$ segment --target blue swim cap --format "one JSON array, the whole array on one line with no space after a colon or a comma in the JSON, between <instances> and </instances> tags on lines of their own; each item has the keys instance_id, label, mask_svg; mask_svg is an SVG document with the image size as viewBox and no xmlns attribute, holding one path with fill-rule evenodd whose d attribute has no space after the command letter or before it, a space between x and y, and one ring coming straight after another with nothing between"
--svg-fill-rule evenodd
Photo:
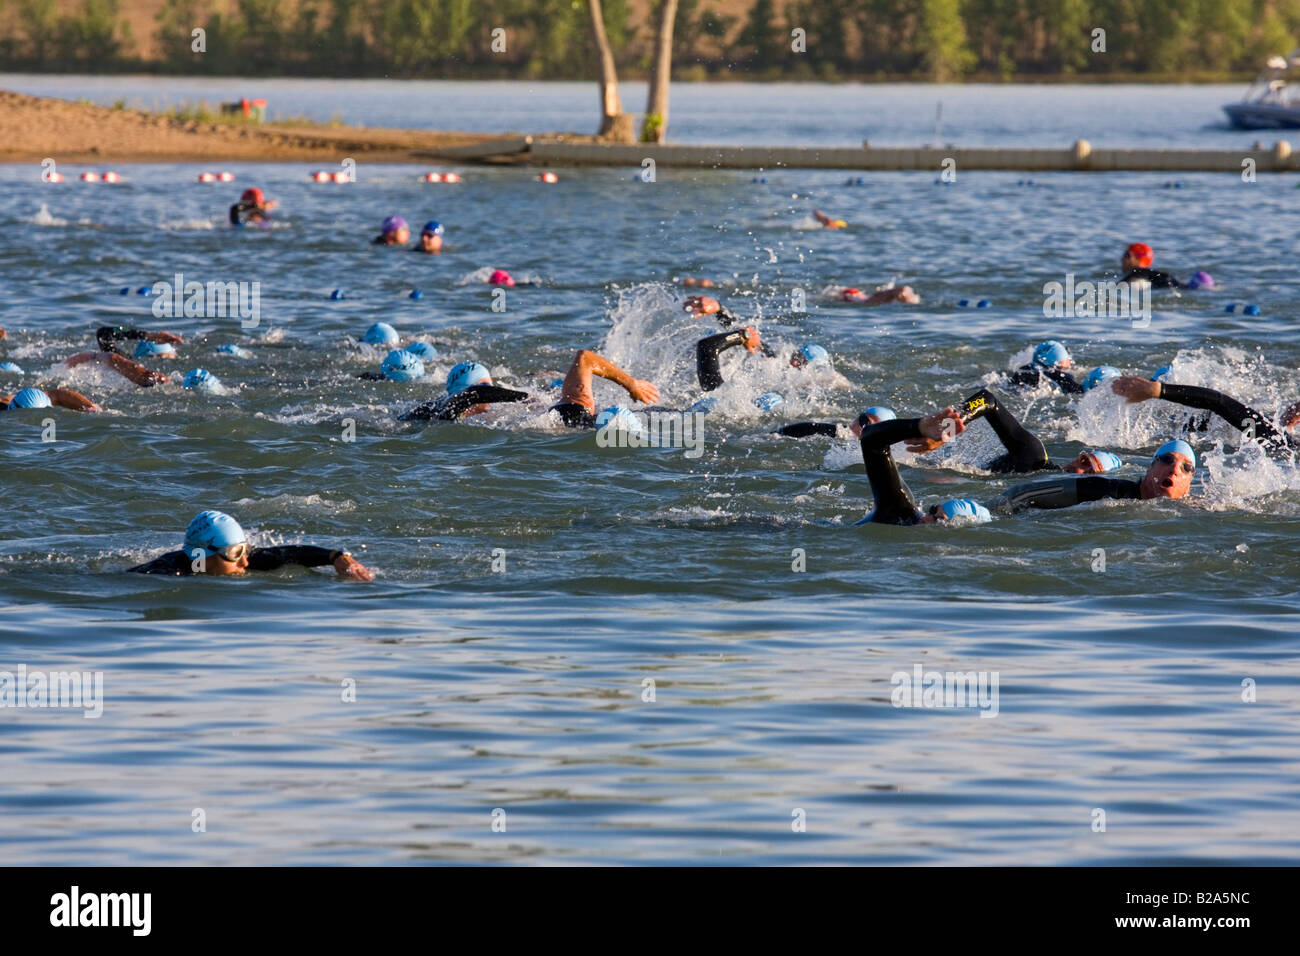
<instances>
[{"instance_id":1,"label":"blue swim cap","mask_svg":"<svg viewBox=\"0 0 1300 956\"><path fill-rule=\"evenodd\" d=\"M830 360L829 352L823 347L815 344L808 344L803 346L799 349L797 354L801 356L804 360L803 364L812 365L828 364Z\"/></svg>"},{"instance_id":2,"label":"blue swim cap","mask_svg":"<svg viewBox=\"0 0 1300 956\"><path fill-rule=\"evenodd\" d=\"M425 373L424 365L420 359L412 353L405 350L392 350L385 358L381 364L381 371L386 378L395 381L404 382L413 381L423 377Z\"/></svg>"},{"instance_id":3,"label":"blue swim cap","mask_svg":"<svg viewBox=\"0 0 1300 956\"><path fill-rule=\"evenodd\" d=\"M19 374L23 374L23 370L17 365L11 361L5 361L4 363L0 363L0 371L5 372Z\"/></svg>"},{"instance_id":4,"label":"blue swim cap","mask_svg":"<svg viewBox=\"0 0 1300 956\"><path fill-rule=\"evenodd\" d=\"M247 538L241 526L230 516L222 512L209 510L200 513L193 518L185 532L184 549L189 557L194 549L201 549L209 556L215 553L217 549L245 542Z\"/></svg>"},{"instance_id":5,"label":"blue swim cap","mask_svg":"<svg viewBox=\"0 0 1300 956\"><path fill-rule=\"evenodd\" d=\"M367 328L363 341L369 344L382 345L396 344L399 340L399 336L395 329L389 323L377 322Z\"/></svg>"},{"instance_id":6,"label":"blue swim cap","mask_svg":"<svg viewBox=\"0 0 1300 956\"><path fill-rule=\"evenodd\" d=\"M448 394L455 394L473 385L478 384L491 378L489 370L484 366L475 362L462 362L453 367L448 374L446 385Z\"/></svg>"},{"instance_id":7,"label":"blue swim cap","mask_svg":"<svg viewBox=\"0 0 1300 956\"><path fill-rule=\"evenodd\" d=\"M154 343L147 340L141 340L138 343L134 352L134 358L143 358L159 356L175 356L176 352L172 345L165 343Z\"/></svg>"},{"instance_id":8,"label":"blue swim cap","mask_svg":"<svg viewBox=\"0 0 1300 956\"><path fill-rule=\"evenodd\" d=\"M596 415L594 422L597 429L609 427L634 433L642 433L644 429L639 417L630 410L621 406L613 406L604 409Z\"/></svg>"},{"instance_id":9,"label":"blue swim cap","mask_svg":"<svg viewBox=\"0 0 1300 956\"><path fill-rule=\"evenodd\" d=\"M254 356L252 352L240 346L232 344L226 344L218 348L218 353L232 355L238 358L250 358Z\"/></svg>"},{"instance_id":10,"label":"blue swim cap","mask_svg":"<svg viewBox=\"0 0 1300 956\"><path fill-rule=\"evenodd\" d=\"M754 405L764 411L770 411L784 403L784 398L779 393L773 392L767 392L754 399Z\"/></svg>"},{"instance_id":11,"label":"blue swim cap","mask_svg":"<svg viewBox=\"0 0 1300 956\"><path fill-rule=\"evenodd\" d=\"M444 228L441 223L431 220L425 224L421 231L421 235L426 234L440 235L444 234Z\"/></svg>"},{"instance_id":12,"label":"blue swim cap","mask_svg":"<svg viewBox=\"0 0 1300 956\"><path fill-rule=\"evenodd\" d=\"M717 398L712 396L707 396L700 399L690 406L686 411L693 412L709 413L715 410L717 405Z\"/></svg>"},{"instance_id":13,"label":"blue swim cap","mask_svg":"<svg viewBox=\"0 0 1300 956\"><path fill-rule=\"evenodd\" d=\"M1101 467L1102 473L1107 473L1117 470L1122 467L1122 461L1116 454L1106 451L1093 451L1089 453L1096 458L1098 463Z\"/></svg>"},{"instance_id":14,"label":"blue swim cap","mask_svg":"<svg viewBox=\"0 0 1300 956\"><path fill-rule=\"evenodd\" d=\"M1167 453L1175 453L1180 454L1188 458L1192 465L1195 467L1197 462L1194 450L1186 441L1179 439L1168 442L1160 447L1153 457L1153 461L1161 455Z\"/></svg>"},{"instance_id":15,"label":"blue swim cap","mask_svg":"<svg viewBox=\"0 0 1300 956\"><path fill-rule=\"evenodd\" d=\"M971 499L951 499L938 506L946 520L963 519L972 519L977 523L991 521L991 514L985 506Z\"/></svg>"},{"instance_id":16,"label":"blue swim cap","mask_svg":"<svg viewBox=\"0 0 1300 956\"><path fill-rule=\"evenodd\" d=\"M1050 340L1042 343L1036 348L1033 354L1033 363L1050 368L1070 359L1070 355L1067 349L1060 341Z\"/></svg>"},{"instance_id":17,"label":"blue swim cap","mask_svg":"<svg viewBox=\"0 0 1300 956\"><path fill-rule=\"evenodd\" d=\"M49 396L44 390L36 388L24 388L15 394L8 408L42 408L53 407Z\"/></svg>"},{"instance_id":18,"label":"blue swim cap","mask_svg":"<svg viewBox=\"0 0 1300 956\"><path fill-rule=\"evenodd\" d=\"M1092 370L1084 379L1081 384L1084 391L1087 392L1106 381L1112 378L1118 377L1122 374L1116 367L1108 366L1100 366Z\"/></svg>"},{"instance_id":19,"label":"blue swim cap","mask_svg":"<svg viewBox=\"0 0 1300 956\"><path fill-rule=\"evenodd\" d=\"M219 380L205 369L197 368L186 373L182 382L183 389L196 389L202 392L213 392L219 387Z\"/></svg>"},{"instance_id":20,"label":"blue swim cap","mask_svg":"<svg viewBox=\"0 0 1300 956\"><path fill-rule=\"evenodd\" d=\"M896 420L897 416L893 410L889 408L881 406L873 406L866 409L862 412L862 416L874 416L880 421Z\"/></svg>"},{"instance_id":21,"label":"blue swim cap","mask_svg":"<svg viewBox=\"0 0 1300 956\"><path fill-rule=\"evenodd\" d=\"M429 344L422 341L417 341L411 343L405 347L405 350L418 358L423 362L430 362L437 358L437 352L436 348Z\"/></svg>"}]
</instances>

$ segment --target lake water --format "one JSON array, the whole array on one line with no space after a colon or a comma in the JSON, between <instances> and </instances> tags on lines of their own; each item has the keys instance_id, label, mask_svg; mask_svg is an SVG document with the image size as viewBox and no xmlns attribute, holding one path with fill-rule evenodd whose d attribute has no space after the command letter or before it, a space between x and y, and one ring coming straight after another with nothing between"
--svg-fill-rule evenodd
<instances>
[{"instance_id":1,"label":"lake water","mask_svg":"<svg viewBox=\"0 0 1300 956\"><path fill-rule=\"evenodd\" d=\"M774 437L780 421L846 421L873 403L913 416L972 393L1049 336L1065 340L1082 369L1105 363L1142 375L1173 360L1178 381L1216 386L1271 413L1300 395L1300 341L1292 258L1298 195L1289 178L1207 175L961 173L951 185L924 174L767 173L660 171L657 183L635 182L632 169L567 170L549 187L524 170L463 168L461 185L421 184L414 167L361 165L354 185L314 185L300 164L233 164L234 184L196 184L197 165L125 165L122 184L40 183L36 166L0 166L1 357L25 368L5 386L65 383L104 404L104 414L6 412L0 420L0 669L103 671L104 711L0 708L0 863L732 863L1111 864L1295 862L1300 656L1297 652L1300 475L1237 446L1221 422L1195 441L1204 464L1186 501L1108 503L954 528L853 527L872 501L852 442ZM698 459L678 449L607 449L523 406L476 424L402 425L394 415L436 392L452 363L473 357L504 383L542 394L579 347L596 348L661 388L666 406L695 401L691 345L711 327L681 314L680 275L708 275L782 353L808 341L829 347L845 386L732 352ZM233 580L128 576L123 569L180 545L185 523L205 507L230 511L257 541L347 546L378 575L368 586L299 568ZM1059 459L1086 447L1110 447L1133 477L1182 417L1159 401L1126 409L1100 390L1075 400L1044 392L1008 398ZM1131 240L1150 241L1163 268L1214 273L1219 291L1157 295L1149 327L1114 318L1044 319L1044 282L1101 275ZM205 366L230 390L216 398L58 366L103 324L134 324L184 333L178 357L151 363L169 374ZM192 281L260 282L260 325L246 331L237 318L158 318L132 289L179 274ZM1010 482L978 471L997 443L980 423L929 460L898 456L917 498L991 497ZM998 675L998 711L892 706L893 674L916 668ZM382 354L355 341L378 318L439 349L425 383L361 382ZM431 258L368 244L388 213L446 223L448 252ZM923 304L863 311L828 301L822 290L895 278L917 287ZM282 202L277 229L228 229L225 208L254 183ZM1061 124L1076 91L1029 90L1016 123L1072 138ZM753 141L754 118L700 125L700 139ZM495 267L537 283L508 290L500 312L482 278ZM790 87L820 110L861 88ZM1211 119L1219 96L1189 87L1153 94L1204 98L1188 125ZM75 94L114 98L139 80L114 78ZM841 233L813 227L813 207L848 219ZM338 97L380 96L381 84L346 83ZM772 389L787 401L771 413L751 401ZM1213 144L1219 134L1188 126L1178 137ZM973 141L1021 141L991 125ZM617 387L599 382L599 405L621 401ZM1224 312L1230 302L1258 304L1260 316ZM960 309L962 297L991 298L990 309ZM1053 91L1061 108L1034 113ZM233 342L252 358L216 353Z\"/></svg>"}]
</instances>

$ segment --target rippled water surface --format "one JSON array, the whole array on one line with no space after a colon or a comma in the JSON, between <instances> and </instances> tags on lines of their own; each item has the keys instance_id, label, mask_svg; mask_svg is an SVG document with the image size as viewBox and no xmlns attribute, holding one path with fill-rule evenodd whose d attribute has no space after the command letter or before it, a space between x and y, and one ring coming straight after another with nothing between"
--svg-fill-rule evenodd
<instances>
[{"instance_id":1,"label":"rippled water surface","mask_svg":"<svg viewBox=\"0 0 1300 956\"><path fill-rule=\"evenodd\" d=\"M850 442L772 436L781 420L846 421L870 403L915 415L973 392L1047 336L1063 339L1084 369L1107 362L1140 375L1173 360L1179 381L1217 386L1271 413L1300 394L1293 253L1298 195L1290 179L1220 176L963 174L946 186L923 174L770 173L664 171L649 185L622 168L567 171L550 187L523 170L463 168L459 186L424 185L409 166L360 166L354 185L313 185L300 165L234 165L235 184L198 185L195 166L123 166L121 185L41 184L33 167L0 167L0 357L27 369L4 385L67 384L104 404L103 414L5 413L0 419L0 669L103 671L103 717L62 709L0 709L0 859L7 863L840 862L936 864L1290 862L1297 860L1297 574L1300 483L1294 470L1242 450L1220 422L1196 440L1204 464L1187 501L1090 505L963 528L852 527L872 504L857 451ZM435 392L451 364L470 357L542 397L578 347L596 348L658 387L673 408L696 400L691 347L710 327L681 315L680 276L704 275L782 351L813 341L831 349L842 382L731 354L698 459L675 449L606 449L524 405L471 424L402 425L394 416ZM299 568L234 580L139 577L123 569L178 545L189 517L209 506L232 512L256 540L349 546L378 576L366 586ZM1129 408L1100 391L1076 400L1041 392L1008 399L1058 458L1098 445L1120 452L1132 477L1181 419L1161 402ZM1160 267L1215 274L1220 291L1156 295L1154 321L1043 317L1043 282L1101 275L1136 238L1153 244ZM212 370L228 391L213 397L58 366L106 322L172 328L187 341L161 371ZM1009 482L978 471L997 443L982 423L931 459L898 458L917 498L991 497ZM157 318L135 288L173 277L261 284L258 328L224 317ZM915 668L998 674L998 712L892 707L892 675ZM425 384L359 381L383 356L356 340L378 318L439 349ZM448 252L431 258L367 244L385 214L446 223ZM862 310L829 302L823 290L895 278L920 290L921 306ZM282 202L277 229L232 231L224 208L254 183ZM484 276L495 267L525 279L496 312ZM813 207L850 220L842 233L813 227ZM773 389L787 400L761 413L751 399ZM1224 312L1230 302L1259 304L1259 317ZM250 349L248 360L216 353L227 342ZM984 311L957 307L965 296L994 300ZM620 400L616 386L599 383L600 405Z\"/></svg>"}]
</instances>

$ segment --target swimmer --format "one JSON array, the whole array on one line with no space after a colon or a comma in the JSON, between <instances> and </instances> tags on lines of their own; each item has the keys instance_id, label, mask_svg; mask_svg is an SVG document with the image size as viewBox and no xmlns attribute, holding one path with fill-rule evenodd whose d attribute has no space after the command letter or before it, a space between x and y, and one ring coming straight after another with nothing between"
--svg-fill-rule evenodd
<instances>
[{"instance_id":1,"label":"swimmer","mask_svg":"<svg viewBox=\"0 0 1300 956\"><path fill-rule=\"evenodd\" d=\"M1148 284L1152 289L1181 288L1181 283L1168 273L1152 269L1154 254L1152 248L1144 243L1134 243L1125 250L1121 260L1121 267L1124 272L1122 281L1131 285Z\"/></svg>"},{"instance_id":2,"label":"swimmer","mask_svg":"<svg viewBox=\"0 0 1300 956\"><path fill-rule=\"evenodd\" d=\"M362 372L355 377L369 381L385 381L406 382L417 381L425 376L425 368L423 362L418 355L411 351L402 349L395 349L390 351L382 361L379 372Z\"/></svg>"},{"instance_id":3,"label":"swimmer","mask_svg":"<svg viewBox=\"0 0 1300 956\"><path fill-rule=\"evenodd\" d=\"M1271 456L1285 456L1300 450L1300 437L1294 432L1300 421L1300 402L1293 403L1283 411L1280 417L1281 430L1260 413L1223 393L1209 388L1183 385L1128 376L1124 376L1111 381L1111 388L1114 393L1123 397L1131 404L1154 399L1161 399L1191 408L1208 411L1217 414L1229 424L1253 437Z\"/></svg>"},{"instance_id":4,"label":"swimmer","mask_svg":"<svg viewBox=\"0 0 1300 956\"><path fill-rule=\"evenodd\" d=\"M182 549L166 553L146 563L130 568L128 572L185 576L199 574L222 576L241 575L250 570L269 571L291 564L307 567L332 565L340 578L361 581L373 581L373 574L346 551L328 549L310 545L290 545L260 548L251 547L242 528L232 517L217 511L205 511L195 516L186 530Z\"/></svg>"},{"instance_id":5,"label":"swimmer","mask_svg":"<svg viewBox=\"0 0 1300 956\"><path fill-rule=\"evenodd\" d=\"M412 251L435 255L442 253L444 229L441 223L431 220L424 225L419 236L417 244L413 247Z\"/></svg>"},{"instance_id":6,"label":"swimmer","mask_svg":"<svg viewBox=\"0 0 1300 956\"><path fill-rule=\"evenodd\" d=\"M893 420L897 417L893 410L882 406L873 406L866 409L848 426L843 426L836 423L816 422L799 422L781 426L775 433L789 438L803 438L813 436L840 438L846 438L850 435L855 438L860 438L863 427L869 424L876 424L882 421Z\"/></svg>"},{"instance_id":7,"label":"swimmer","mask_svg":"<svg viewBox=\"0 0 1300 956\"><path fill-rule=\"evenodd\" d=\"M991 510L1013 513L1029 509L1056 509L1099 500L1149 500L1155 498L1180 499L1188 494L1196 465L1195 453L1189 444L1182 440L1173 440L1160 447L1153 458L1144 477L1139 481L1091 475L1044 479L1012 487L988 504Z\"/></svg>"},{"instance_id":8,"label":"swimmer","mask_svg":"<svg viewBox=\"0 0 1300 956\"><path fill-rule=\"evenodd\" d=\"M373 244L388 246L405 246L409 241L410 233L409 226L406 220L400 216L390 215L384 219L381 225L381 234L374 238Z\"/></svg>"},{"instance_id":9,"label":"swimmer","mask_svg":"<svg viewBox=\"0 0 1300 956\"><path fill-rule=\"evenodd\" d=\"M659 402L660 394L658 388L650 382L633 377L607 359L590 350L582 349L576 353L574 360L563 381L560 401L551 407L566 426L573 428L594 428L596 407L593 389L593 376L597 376L614 382L626 390L633 401L649 405Z\"/></svg>"},{"instance_id":10,"label":"swimmer","mask_svg":"<svg viewBox=\"0 0 1300 956\"><path fill-rule=\"evenodd\" d=\"M681 281L682 287L714 288L715 284L712 280L705 278L684 277Z\"/></svg>"},{"instance_id":11,"label":"swimmer","mask_svg":"<svg viewBox=\"0 0 1300 956\"><path fill-rule=\"evenodd\" d=\"M714 316L723 328L728 328L740 320L716 299L708 296L693 295L686 298L683 305L683 311L694 316Z\"/></svg>"},{"instance_id":12,"label":"swimmer","mask_svg":"<svg viewBox=\"0 0 1300 956\"><path fill-rule=\"evenodd\" d=\"M436 400L426 401L400 417L402 421L417 420L457 421L466 417L487 412L491 404L529 401L532 397L526 392L495 386L488 368L476 362L462 362L453 367L447 377L445 394Z\"/></svg>"},{"instance_id":13,"label":"swimmer","mask_svg":"<svg viewBox=\"0 0 1300 956\"><path fill-rule=\"evenodd\" d=\"M812 214L819 223L826 228L831 229L842 229L847 227L847 221L840 219L834 219L830 217L818 210L814 210Z\"/></svg>"},{"instance_id":14,"label":"swimmer","mask_svg":"<svg viewBox=\"0 0 1300 956\"><path fill-rule=\"evenodd\" d=\"M268 223L271 219L269 212L278 205L278 201L267 201L262 190L258 188L250 188L243 191L238 203L231 206L229 210L229 220L232 226L242 226L249 223L258 224Z\"/></svg>"},{"instance_id":15,"label":"swimmer","mask_svg":"<svg viewBox=\"0 0 1300 956\"><path fill-rule=\"evenodd\" d=\"M865 468L874 499L873 511L855 524L873 523L907 525L933 523L966 513L973 517L987 517L987 512L979 515L980 506L965 499L957 499L931 509L928 514L923 514L899 474L889 447L900 441L924 438L942 442L964 431L965 425L957 409L950 407L921 418L911 419L885 419L861 428L860 443Z\"/></svg>"},{"instance_id":16,"label":"swimmer","mask_svg":"<svg viewBox=\"0 0 1300 956\"><path fill-rule=\"evenodd\" d=\"M909 304L919 304L921 300L919 296L910 285L896 286L892 284L879 286L869 295L856 288L842 288L839 294L840 301L865 306L873 306L892 303Z\"/></svg>"},{"instance_id":17,"label":"swimmer","mask_svg":"<svg viewBox=\"0 0 1300 956\"><path fill-rule=\"evenodd\" d=\"M0 395L0 410L13 410L58 407L84 412L100 412L102 408L85 396L71 389L57 388L25 388L12 395Z\"/></svg>"},{"instance_id":18,"label":"swimmer","mask_svg":"<svg viewBox=\"0 0 1300 956\"><path fill-rule=\"evenodd\" d=\"M701 389L706 392L715 390L725 383L720 368L720 356L722 352L742 344L750 354L756 353L762 345L758 331L752 325L742 328L709 336L700 340L696 346L696 356L697 378Z\"/></svg>"},{"instance_id":19,"label":"swimmer","mask_svg":"<svg viewBox=\"0 0 1300 956\"><path fill-rule=\"evenodd\" d=\"M117 343L124 341L136 341L136 355L142 346L149 345L169 348L174 355L173 344L183 344L182 336L164 331L150 331L129 327L102 326L95 332L99 351L78 353L66 359L64 364L70 368L93 362L109 368L141 387L149 387L168 382L168 377L129 359L117 351Z\"/></svg>"},{"instance_id":20,"label":"swimmer","mask_svg":"<svg viewBox=\"0 0 1300 956\"><path fill-rule=\"evenodd\" d=\"M516 285L516 281L511 277L509 273L501 269L497 269L492 272L487 281L490 285L512 287Z\"/></svg>"},{"instance_id":21,"label":"swimmer","mask_svg":"<svg viewBox=\"0 0 1300 956\"><path fill-rule=\"evenodd\" d=\"M1072 367L1072 358L1063 344L1055 340L1050 340L1040 344L1035 350L1030 363L1023 366L1008 375L1008 384L1018 387L1038 387L1045 378L1053 383L1063 392L1069 394L1081 394L1084 390L1082 386L1067 370Z\"/></svg>"}]
</instances>

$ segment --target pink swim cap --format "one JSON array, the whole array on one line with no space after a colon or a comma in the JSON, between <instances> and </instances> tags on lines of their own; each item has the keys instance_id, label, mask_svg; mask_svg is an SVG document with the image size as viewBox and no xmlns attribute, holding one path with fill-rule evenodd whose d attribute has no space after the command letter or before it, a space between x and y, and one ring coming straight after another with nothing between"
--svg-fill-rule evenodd
<instances>
[{"instance_id":1,"label":"pink swim cap","mask_svg":"<svg viewBox=\"0 0 1300 956\"><path fill-rule=\"evenodd\" d=\"M509 286L515 286L515 281L505 270L497 269L491 275L489 279L489 284Z\"/></svg>"}]
</instances>

